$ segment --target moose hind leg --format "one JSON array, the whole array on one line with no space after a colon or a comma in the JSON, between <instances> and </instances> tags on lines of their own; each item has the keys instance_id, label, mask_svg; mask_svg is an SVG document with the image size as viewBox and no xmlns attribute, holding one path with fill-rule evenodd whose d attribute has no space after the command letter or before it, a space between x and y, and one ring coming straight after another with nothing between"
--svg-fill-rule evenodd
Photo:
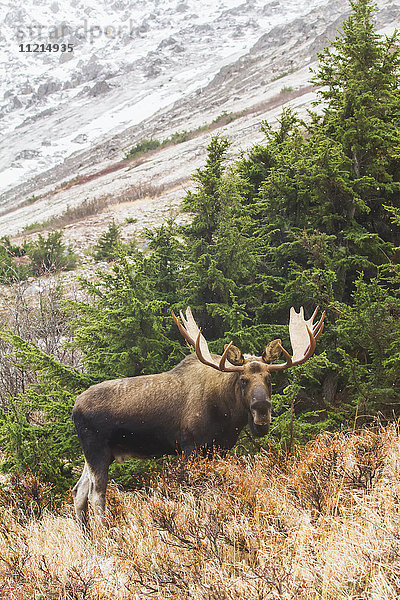
<instances>
[{"instance_id":1,"label":"moose hind leg","mask_svg":"<svg viewBox=\"0 0 400 600\"><path fill-rule=\"evenodd\" d=\"M103 516L105 509L105 497L108 480L108 470L112 460L110 456L104 456L89 464L88 466L90 474L89 501L96 516Z\"/></svg>"},{"instance_id":2,"label":"moose hind leg","mask_svg":"<svg viewBox=\"0 0 400 600\"><path fill-rule=\"evenodd\" d=\"M84 526L86 526L87 518L88 499L90 484L90 480L88 468L86 461L81 477L74 487L72 491L74 499L74 503L75 511L78 521Z\"/></svg>"}]
</instances>

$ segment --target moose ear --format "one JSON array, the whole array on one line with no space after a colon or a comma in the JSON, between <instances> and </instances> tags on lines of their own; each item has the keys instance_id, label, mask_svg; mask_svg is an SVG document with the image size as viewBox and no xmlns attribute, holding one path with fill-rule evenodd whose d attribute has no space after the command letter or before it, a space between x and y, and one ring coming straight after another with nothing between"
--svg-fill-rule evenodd
<instances>
[{"instance_id":1,"label":"moose ear","mask_svg":"<svg viewBox=\"0 0 400 600\"><path fill-rule=\"evenodd\" d=\"M281 343L281 339L277 339L270 342L266 347L262 355L262 360L269 364L278 359L282 352Z\"/></svg>"},{"instance_id":2,"label":"moose ear","mask_svg":"<svg viewBox=\"0 0 400 600\"><path fill-rule=\"evenodd\" d=\"M227 356L227 360L233 365L235 365L240 366L244 364L244 357L240 349L236 346L232 345L229 350ZM226 347L228 345L225 345L225 349Z\"/></svg>"}]
</instances>

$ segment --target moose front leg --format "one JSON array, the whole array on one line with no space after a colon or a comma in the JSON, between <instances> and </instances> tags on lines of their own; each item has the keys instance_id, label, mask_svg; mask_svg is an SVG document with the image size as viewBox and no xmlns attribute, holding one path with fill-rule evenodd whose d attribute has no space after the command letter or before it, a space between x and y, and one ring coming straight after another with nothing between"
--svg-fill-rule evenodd
<instances>
[{"instance_id":1,"label":"moose front leg","mask_svg":"<svg viewBox=\"0 0 400 600\"><path fill-rule=\"evenodd\" d=\"M207 430L204 426L199 423L199 419L197 417L193 424L182 432L180 447L180 451L185 461L196 456L206 458L210 458L216 454L222 456L228 451L222 442L218 443L217 438L217 434L218 432L211 427ZM209 424L211 421L210 415L204 414L201 418L201 422ZM231 444L229 447L233 446L235 444Z\"/></svg>"},{"instance_id":2,"label":"moose front leg","mask_svg":"<svg viewBox=\"0 0 400 600\"><path fill-rule=\"evenodd\" d=\"M188 427L182 431L180 442L177 449L178 453L182 455L183 459L186 461L191 457L193 457L196 451L196 446L194 441L194 437L190 429Z\"/></svg>"}]
</instances>

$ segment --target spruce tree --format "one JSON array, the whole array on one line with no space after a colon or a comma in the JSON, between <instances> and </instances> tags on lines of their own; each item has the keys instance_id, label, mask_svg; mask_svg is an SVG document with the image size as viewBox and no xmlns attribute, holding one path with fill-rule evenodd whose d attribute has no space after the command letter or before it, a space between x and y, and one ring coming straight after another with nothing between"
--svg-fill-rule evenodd
<instances>
[{"instance_id":1,"label":"spruce tree","mask_svg":"<svg viewBox=\"0 0 400 600\"><path fill-rule=\"evenodd\" d=\"M319 67L313 80L315 84L324 86L318 93L326 104L320 126L316 128L325 138L340 146L348 162L347 168L355 194L352 200L344 204L345 217L349 219L358 218L360 225L387 239L392 239L390 221L382 204L398 206L400 197L400 141L398 133L400 124L400 54L399 37L396 30L390 37L376 34L373 19L377 6L369 0L351 0L351 5L353 12L344 23L342 34L338 36L329 48L319 55ZM399 243L397 238L392 240Z\"/></svg>"},{"instance_id":2,"label":"spruce tree","mask_svg":"<svg viewBox=\"0 0 400 600\"><path fill-rule=\"evenodd\" d=\"M249 321L249 316L254 304L250 287L255 283L256 264L257 260L253 241L246 232L249 228L249 217L243 209L243 187L246 181L239 175L226 170L224 162L229 143L222 138L214 137L208 146L208 155L205 168L197 171L194 178L197 184L196 192L189 192L184 201L184 208L191 213L192 219L190 224L184 227L182 231L186 245L185 261L186 265L183 274L186 301L194 310L200 322L207 326L208 339L223 338L226 334L226 323L235 330L244 321ZM221 348L221 342L216 343Z\"/></svg>"},{"instance_id":3,"label":"spruce tree","mask_svg":"<svg viewBox=\"0 0 400 600\"><path fill-rule=\"evenodd\" d=\"M93 256L96 261L105 261L109 262L115 259L118 253L118 249L120 245L120 229L113 219L106 231L101 234L93 249Z\"/></svg>"},{"instance_id":4,"label":"spruce tree","mask_svg":"<svg viewBox=\"0 0 400 600\"><path fill-rule=\"evenodd\" d=\"M196 185L195 191L190 191L183 200L183 209L191 214L191 223L183 227L182 231L187 245L185 274L186 278L185 286L189 303L202 322L208 320L213 335L217 335L218 326L208 313L207 304L218 303L221 299L217 286L218 270L215 259L215 234L222 216L223 209L220 188L225 168L226 153L230 142L217 136L212 138L208 148L208 153L205 168L197 170L193 178Z\"/></svg>"},{"instance_id":5,"label":"spruce tree","mask_svg":"<svg viewBox=\"0 0 400 600\"><path fill-rule=\"evenodd\" d=\"M225 168L226 153L230 144L228 140L216 136L212 138L207 150L208 150L205 168L197 170L193 177L197 189L193 192L188 192L183 202L183 209L194 214L191 224L185 228L185 234L187 239L197 247L193 250L200 256L202 252L203 245L207 245L212 242L212 238L219 221L221 206L220 191L219 187Z\"/></svg>"}]
</instances>

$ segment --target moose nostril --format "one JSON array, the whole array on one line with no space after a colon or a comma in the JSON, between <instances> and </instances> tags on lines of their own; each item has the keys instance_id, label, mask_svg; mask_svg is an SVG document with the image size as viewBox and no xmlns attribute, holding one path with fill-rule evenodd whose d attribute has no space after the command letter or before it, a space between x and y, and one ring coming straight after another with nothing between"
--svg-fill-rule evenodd
<instances>
[{"instance_id":1,"label":"moose nostril","mask_svg":"<svg viewBox=\"0 0 400 600\"><path fill-rule=\"evenodd\" d=\"M252 402L251 407L251 409L256 411L265 413L271 410L271 402L267 400L263 400L265 401L258 401Z\"/></svg>"}]
</instances>

